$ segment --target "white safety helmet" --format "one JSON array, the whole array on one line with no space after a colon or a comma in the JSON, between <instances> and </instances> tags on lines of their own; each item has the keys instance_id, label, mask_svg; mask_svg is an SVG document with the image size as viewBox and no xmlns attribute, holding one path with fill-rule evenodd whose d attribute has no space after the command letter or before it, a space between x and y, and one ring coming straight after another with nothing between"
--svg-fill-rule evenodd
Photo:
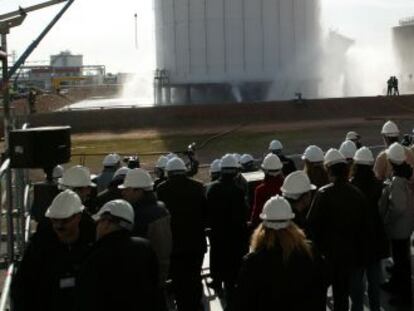
<instances>
[{"instance_id":1,"label":"white safety helmet","mask_svg":"<svg viewBox=\"0 0 414 311\"><path fill-rule=\"evenodd\" d=\"M398 137L400 133L398 126L392 121L387 121L383 126L381 132L384 136L391 137Z\"/></svg>"},{"instance_id":2,"label":"white safety helmet","mask_svg":"<svg viewBox=\"0 0 414 311\"><path fill-rule=\"evenodd\" d=\"M283 148L283 147L282 143L278 140L272 140L269 145L269 151L271 151L282 150Z\"/></svg>"},{"instance_id":3,"label":"white safety helmet","mask_svg":"<svg viewBox=\"0 0 414 311\"><path fill-rule=\"evenodd\" d=\"M114 179L118 177L119 176L126 176L128 172L130 169L127 167L121 167L117 170L116 170L114 174L112 179Z\"/></svg>"},{"instance_id":4,"label":"white safety helmet","mask_svg":"<svg viewBox=\"0 0 414 311\"><path fill-rule=\"evenodd\" d=\"M157 162L155 167L161 169L163 169L164 170L167 164L167 163L169 160L167 157L162 155L163 156L160 156Z\"/></svg>"},{"instance_id":5,"label":"white safety helmet","mask_svg":"<svg viewBox=\"0 0 414 311\"><path fill-rule=\"evenodd\" d=\"M240 166L233 154L226 154L225 156L221 158L221 169L232 169L239 168Z\"/></svg>"},{"instance_id":6,"label":"white safety helmet","mask_svg":"<svg viewBox=\"0 0 414 311\"><path fill-rule=\"evenodd\" d=\"M322 149L315 145L312 145L308 146L302 156L302 160L306 160L313 163L323 162L324 160L324 154L322 150Z\"/></svg>"},{"instance_id":7,"label":"white safety helmet","mask_svg":"<svg viewBox=\"0 0 414 311\"><path fill-rule=\"evenodd\" d=\"M124 228L131 231L133 229L134 221L134 212L133 208L130 203L126 201L121 199L116 199L118 200L113 200L108 202L104 204L97 214L93 216L94 221L98 221L103 214L107 213L122 220L119 225Z\"/></svg>"},{"instance_id":8,"label":"white safety helmet","mask_svg":"<svg viewBox=\"0 0 414 311\"><path fill-rule=\"evenodd\" d=\"M165 169L168 172L184 172L187 170L186 166L184 162L181 158L177 157L175 157L173 158L168 160Z\"/></svg>"},{"instance_id":9,"label":"white safety helmet","mask_svg":"<svg viewBox=\"0 0 414 311\"><path fill-rule=\"evenodd\" d=\"M346 138L344 139L349 140L356 140L360 138L360 136L357 132L353 131L349 131L346 135Z\"/></svg>"},{"instance_id":10,"label":"white safety helmet","mask_svg":"<svg viewBox=\"0 0 414 311\"><path fill-rule=\"evenodd\" d=\"M266 202L260 215L260 217L263 221L263 226L271 229L278 230L286 228L290 225L290 220L294 219L295 215L292 211L292 209L289 202L281 196L277 195L272 197Z\"/></svg>"},{"instance_id":11,"label":"white safety helmet","mask_svg":"<svg viewBox=\"0 0 414 311\"><path fill-rule=\"evenodd\" d=\"M248 163L253 162L254 160L253 156L249 154L243 154L240 159L240 163L243 165L247 164Z\"/></svg>"},{"instance_id":12,"label":"white safety helmet","mask_svg":"<svg viewBox=\"0 0 414 311\"><path fill-rule=\"evenodd\" d=\"M406 159L406 151L404 147L400 143L396 142L395 142L386 150L386 154L388 158L388 159L391 163L396 164L398 165L403 163Z\"/></svg>"},{"instance_id":13,"label":"white safety helmet","mask_svg":"<svg viewBox=\"0 0 414 311\"><path fill-rule=\"evenodd\" d=\"M168 160L175 158L179 158L178 157L175 153L168 153L166 156Z\"/></svg>"},{"instance_id":14,"label":"white safety helmet","mask_svg":"<svg viewBox=\"0 0 414 311\"><path fill-rule=\"evenodd\" d=\"M136 169L131 169L128 171L123 183L117 187L120 189L131 188L138 189L142 189L146 191L152 191L153 189L153 181L149 173L145 170L141 168L134 168Z\"/></svg>"},{"instance_id":15,"label":"white safety helmet","mask_svg":"<svg viewBox=\"0 0 414 311\"><path fill-rule=\"evenodd\" d=\"M278 156L272 153L269 153L265 158L262 163L262 169L266 171L277 171L282 169L283 167L283 165Z\"/></svg>"},{"instance_id":16,"label":"white safety helmet","mask_svg":"<svg viewBox=\"0 0 414 311\"><path fill-rule=\"evenodd\" d=\"M347 163L346 159L337 149L333 148L330 148L325 155L324 160L324 162L325 166L329 167L335 164L342 163Z\"/></svg>"},{"instance_id":17,"label":"white safety helmet","mask_svg":"<svg viewBox=\"0 0 414 311\"><path fill-rule=\"evenodd\" d=\"M239 165L241 162L241 155L237 153L233 153L232 155L233 155Z\"/></svg>"},{"instance_id":18,"label":"white safety helmet","mask_svg":"<svg viewBox=\"0 0 414 311\"><path fill-rule=\"evenodd\" d=\"M210 168L210 174L219 173L221 172L221 161L220 159L216 159L211 163Z\"/></svg>"},{"instance_id":19,"label":"white safety helmet","mask_svg":"<svg viewBox=\"0 0 414 311\"><path fill-rule=\"evenodd\" d=\"M106 167L110 167L119 165L120 161L120 157L118 154L112 153L107 155L106 155L103 160L102 164Z\"/></svg>"},{"instance_id":20,"label":"white safety helmet","mask_svg":"<svg viewBox=\"0 0 414 311\"><path fill-rule=\"evenodd\" d=\"M339 149L339 152L347 159L353 159L354 156L357 150L357 148L354 142L350 140L345 140L341 145Z\"/></svg>"},{"instance_id":21,"label":"white safety helmet","mask_svg":"<svg viewBox=\"0 0 414 311\"><path fill-rule=\"evenodd\" d=\"M85 167L80 165L77 165L70 168L63 173L63 178L59 179L59 183L63 186L72 188L85 187L91 186L93 187L97 186L91 181L91 177L89 169Z\"/></svg>"},{"instance_id":22,"label":"white safety helmet","mask_svg":"<svg viewBox=\"0 0 414 311\"><path fill-rule=\"evenodd\" d=\"M373 155L373 154L370 149L364 146L357 150L353 159L355 164L368 165L373 165L375 161Z\"/></svg>"},{"instance_id":23,"label":"white safety helmet","mask_svg":"<svg viewBox=\"0 0 414 311\"><path fill-rule=\"evenodd\" d=\"M298 199L302 194L307 193L317 188L315 185L311 184L310 180L308 176L305 172L301 171L295 171L288 175L285 179L281 188L282 193L284 197L292 199Z\"/></svg>"},{"instance_id":24,"label":"white safety helmet","mask_svg":"<svg viewBox=\"0 0 414 311\"><path fill-rule=\"evenodd\" d=\"M45 214L46 218L61 219L66 219L70 217L83 211L84 207L79 196L73 191L67 188L66 190L58 194L54 199L51 204L48 208Z\"/></svg>"},{"instance_id":25,"label":"white safety helmet","mask_svg":"<svg viewBox=\"0 0 414 311\"><path fill-rule=\"evenodd\" d=\"M55 166L52 173L52 177L55 179L61 178L63 176L64 168L60 165L56 165L58 166Z\"/></svg>"}]
</instances>

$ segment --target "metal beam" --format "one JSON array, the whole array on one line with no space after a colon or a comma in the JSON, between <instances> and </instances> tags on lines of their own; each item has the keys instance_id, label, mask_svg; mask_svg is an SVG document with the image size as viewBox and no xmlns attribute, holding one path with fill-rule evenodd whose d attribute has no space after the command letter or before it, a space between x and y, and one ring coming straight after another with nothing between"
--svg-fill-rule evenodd
<instances>
[{"instance_id":1,"label":"metal beam","mask_svg":"<svg viewBox=\"0 0 414 311\"><path fill-rule=\"evenodd\" d=\"M20 8L19 6L19 9L15 11L0 15L0 20L4 20L10 18L20 15L23 15L33 11L39 10L49 6L57 4L68 1L69 0L51 0L46 2L28 7L26 8Z\"/></svg>"}]
</instances>

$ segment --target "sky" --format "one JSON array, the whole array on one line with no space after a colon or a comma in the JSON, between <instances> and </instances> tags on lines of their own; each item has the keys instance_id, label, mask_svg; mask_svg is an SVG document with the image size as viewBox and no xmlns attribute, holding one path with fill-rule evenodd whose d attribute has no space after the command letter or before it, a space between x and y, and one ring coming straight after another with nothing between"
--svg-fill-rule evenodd
<instances>
[{"instance_id":1,"label":"sky","mask_svg":"<svg viewBox=\"0 0 414 311\"><path fill-rule=\"evenodd\" d=\"M154 51L153 14L153 0L76 0L67 12L30 57L29 61L33 64L37 61L48 61L50 55L65 50L69 50L75 54L84 54L84 64L97 65L106 65L108 72L140 72L152 70L155 66ZM322 0L322 24L324 28L336 30L345 35L355 39L359 45L367 45L374 49L380 48L390 39L391 27L397 25L400 19L414 14L414 0ZM14 50L19 56L25 48L42 30L63 5L60 4L37 12L30 13L22 25L13 29L8 37L9 51ZM19 5L24 7L43 2L47 0L0 0L0 14L15 10ZM134 13L138 13L138 50L135 45L135 26Z\"/></svg>"}]
</instances>

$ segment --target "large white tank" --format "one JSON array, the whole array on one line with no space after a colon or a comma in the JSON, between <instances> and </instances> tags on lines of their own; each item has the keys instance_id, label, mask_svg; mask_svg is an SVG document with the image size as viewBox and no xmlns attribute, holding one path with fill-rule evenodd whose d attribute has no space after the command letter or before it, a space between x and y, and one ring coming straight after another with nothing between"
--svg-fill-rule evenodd
<instances>
[{"instance_id":1,"label":"large white tank","mask_svg":"<svg viewBox=\"0 0 414 311\"><path fill-rule=\"evenodd\" d=\"M239 83L259 81L276 82L279 88L294 84L292 90L300 91L299 84L316 76L310 74L310 67L316 63L316 55L318 50L320 33L319 18L319 0L155 0L156 41L157 49L157 68L166 70L171 83L178 84L221 83Z\"/></svg>"}]
</instances>

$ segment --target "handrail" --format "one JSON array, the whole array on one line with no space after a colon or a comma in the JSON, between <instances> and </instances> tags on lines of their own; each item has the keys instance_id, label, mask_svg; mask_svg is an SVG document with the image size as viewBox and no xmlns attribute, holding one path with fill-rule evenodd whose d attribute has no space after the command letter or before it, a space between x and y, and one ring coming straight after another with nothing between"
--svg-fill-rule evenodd
<instances>
[{"instance_id":1,"label":"handrail","mask_svg":"<svg viewBox=\"0 0 414 311\"><path fill-rule=\"evenodd\" d=\"M0 178L2 178L7 171L10 165L10 160L8 157L3 163L0 168Z\"/></svg>"},{"instance_id":2,"label":"handrail","mask_svg":"<svg viewBox=\"0 0 414 311\"><path fill-rule=\"evenodd\" d=\"M24 243L26 243L29 241L31 228L31 216L29 211L25 219L24 236ZM24 205L25 214L28 210L29 199L30 193L30 185L26 185L25 187L24 196Z\"/></svg>"},{"instance_id":3,"label":"handrail","mask_svg":"<svg viewBox=\"0 0 414 311\"><path fill-rule=\"evenodd\" d=\"M4 283L3 288L0 299L0 311L6 310L7 305L9 298L10 287L14 270L14 265L12 262L9 267L7 271L7 275Z\"/></svg>"}]
</instances>

